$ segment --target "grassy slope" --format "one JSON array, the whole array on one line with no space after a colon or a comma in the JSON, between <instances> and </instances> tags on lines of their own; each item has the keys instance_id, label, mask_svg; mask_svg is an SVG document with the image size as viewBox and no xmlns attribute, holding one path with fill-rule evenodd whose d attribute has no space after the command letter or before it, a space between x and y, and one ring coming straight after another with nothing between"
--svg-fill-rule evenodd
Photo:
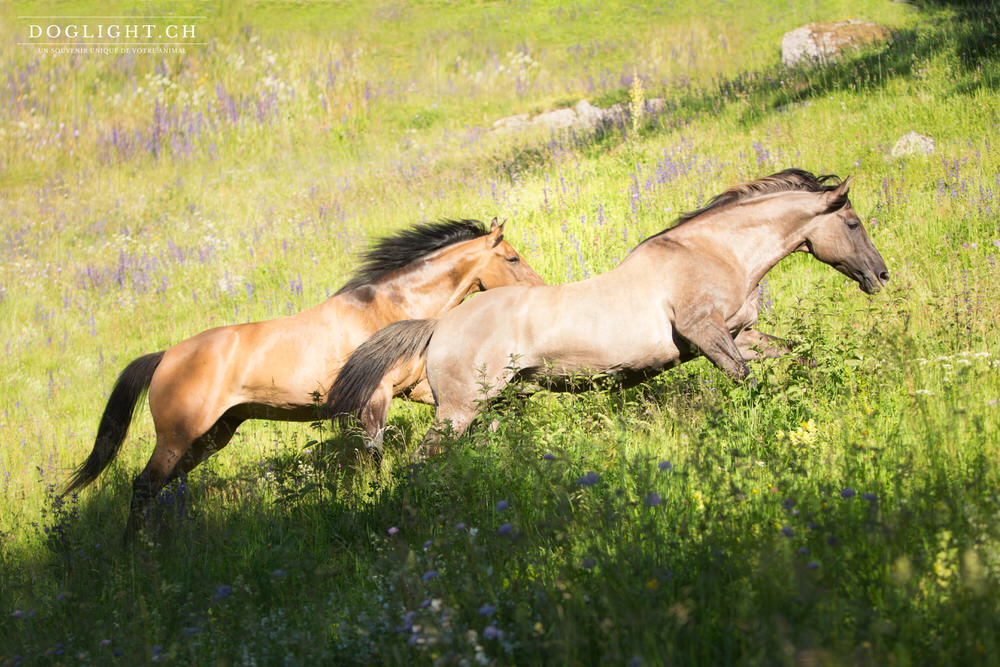
<instances>
[{"instance_id":1,"label":"grassy slope","mask_svg":"<svg viewBox=\"0 0 1000 667\"><path fill-rule=\"evenodd\" d=\"M646 662L957 661L995 655L998 543L996 305L998 63L982 43L997 39L996 16L884 3L793 3L778 17L719 3L663 8L622 3L341 4L331 9L281 3L203 10L212 45L181 58L43 60L6 45L0 152L2 243L0 338L8 352L0 367L0 489L3 493L0 655L43 659L47 652L97 661L118 649L130 659L394 660L480 654L508 662L646 658ZM784 360L755 366L762 388L738 389L701 361L627 394L539 398L500 415L497 434L474 433L441 459L411 470L402 463L430 420L426 407L397 405L391 451L381 476L307 426L248 424L234 443L163 501L167 516L135 559L115 549L131 483L151 447L149 418L137 420L121 461L77 505L57 506L48 491L89 449L97 414L114 377L127 360L216 324L278 316L318 302L343 282L366 239L410 222L440 216L509 217L514 241L544 277L559 282L608 269L635 243L730 184L792 165L858 177L852 196L894 275L890 290L870 300L832 270L804 257L789 258L768 279L774 303L762 327L801 341L815 369ZM497 117L591 99L622 99L633 70L672 107L637 134L614 132L596 143L541 137L519 145L484 132ZM862 16L896 27L896 45L817 74L777 69L779 35L804 21ZM913 128L936 138L935 156L887 160L892 142ZM600 476L595 487L576 483L591 470ZM8 18L49 8L7 8ZM4 20L7 45L18 23Z\"/></svg>"}]
</instances>

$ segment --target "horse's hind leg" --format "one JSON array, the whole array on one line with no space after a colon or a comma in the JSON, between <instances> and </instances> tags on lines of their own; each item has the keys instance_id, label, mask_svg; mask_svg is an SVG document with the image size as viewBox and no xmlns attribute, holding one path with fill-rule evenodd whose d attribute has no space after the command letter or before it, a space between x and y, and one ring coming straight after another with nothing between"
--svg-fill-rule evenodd
<instances>
[{"instance_id":1,"label":"horse's hind leg","mask_svg":"<svg viewBox=\"0 0 1000 667\"><path fill-rule=\"evenodd\" d=\"M448 408L443 409L439 407L433 424L411 456L411 460L415 462L438 454L443 451L442 441L447 438L454 438L463 434L479 412L479 406L476 403Z\"/></svg>"},{"instance_id":2,"label":"horse's hind leg","mask_svg":"<svg viewBox=\"0 0 1000 667\"><path fill-rule=\"evenodd\" d=\"M132 538L144 524L144 516L156 495L173 475L178 465L191 446L193 440L185 433L165 433L158 430L156 443L153 453L142 472L133 481L133 490L128 521L126 529L126 541Z\"/></svg>"},{"instance_id":3,"label":"horse's hind leg","mask_svg":"<svg viewBox=\"0 0 1000 667\"><path fill-rule=\"evenodd\" d=\"M362 409L360 416L365 433L365 446L377 463L382 460L384 433L392 397L392 384L391 380L386 380L378 387L369 401Z\"/></svg>"},{"instance_id":4,"label":"horse's hind leg","mask_svg":"<svg viewBox=\"0 0 1000 667\"><path fill-rule=\"evenodd\" d=\"M181 472L189 472L212 453L226 446L233 436L242 419L224 416L209 429L197 437L192 437L189 430L181 428L157 431L157 443L147 465L134 481L130 511L126 532L126 539L130 539L143 525L146 511L162 488Z\"/></svg>"},{"instance_id":5,"label":"horse's hind leg","mask_svg":"<svg viewBox=\"0 0 1000 667\"><path fill-rule=\"evenodd\" d=\"M187 454L181 461L179 468L185 475L214 453L222 449L230 442L239 426L245 419L224 414L213 426L209 431L195 440Z\"/></svg>"}]
</instances>

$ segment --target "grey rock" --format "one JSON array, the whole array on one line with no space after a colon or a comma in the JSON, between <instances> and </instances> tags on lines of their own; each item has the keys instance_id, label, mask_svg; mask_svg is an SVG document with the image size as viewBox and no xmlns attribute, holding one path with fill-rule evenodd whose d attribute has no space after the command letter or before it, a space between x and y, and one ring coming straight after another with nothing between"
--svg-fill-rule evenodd
<instances>
[{"instance_id":1,"label":"grey rock","mask_svg":"<svg viewBox=\"0 0 1000 667\"><path fill-rule=\"evenodd\" d=\"M781 40L782 61L785 66L792 67L801 64L826 64L836 61L848 48L856 48L887 40L891 35L891 31L886 26L858 19L852 19L847 21L810 23L799 27L785 34Z\"/></svg>"},{"instance_id":2,"label":"grey rock","mask_svg":"<svg viewBox=\"0 0 1000 667\"><path fill-rule=\"evenodd\" d=\"M899 139L894 145L891 151L891 158L899 158L914 155L929 155L935 153L935 142L933 138L926 136L915 131L911 131Z\"/></svg>"}]
</instances>

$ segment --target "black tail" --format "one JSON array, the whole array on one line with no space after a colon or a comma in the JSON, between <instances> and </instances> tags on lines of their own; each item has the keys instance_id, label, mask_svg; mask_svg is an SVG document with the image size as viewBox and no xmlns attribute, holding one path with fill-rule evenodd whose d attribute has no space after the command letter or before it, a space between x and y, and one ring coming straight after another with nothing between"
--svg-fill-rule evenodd
<instances>
[{"instance_id":1,"label":"black tail","mask_svg":"<svg viewBox=\"0 0 1000 667\"><path fill-rule=\"evenodd\" d=\"M340 372L330 391L326 406L326 415L336 418L358 413L368 403L385 376L404 361L423 356L437 323L437 319L400 320L378 331L354 351Z\"/></svg>"},{"instance_id":2,"label":"black tail","mask_svg":"<svg viewBox=\"0 0 1000 667\"><path fill-rule=\"evenodd\" d=\"M117 455L126 436L133 417L136 405L149 386L153 374L163 357L164 351L143 355L131 362L120 374L113 388L104 412L100 421L93 449L86 461L77 468L63 493L65 495L86 487L112 462Z\"/></svg>"}]
</instances>

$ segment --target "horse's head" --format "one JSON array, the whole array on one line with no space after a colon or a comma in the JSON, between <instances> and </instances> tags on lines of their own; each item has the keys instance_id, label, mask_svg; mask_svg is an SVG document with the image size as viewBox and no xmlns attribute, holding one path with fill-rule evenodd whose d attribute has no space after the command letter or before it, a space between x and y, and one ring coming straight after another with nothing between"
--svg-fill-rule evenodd
<instances>
[{"instance_id":1,"label":"horse's head","mask_svg":"<svg viewBox=\"0 0 1000 667\"><path fill-rule=\"evenodd\" d=\"M889 273L883 259L871 241L859 217L852 207L848 195L851 177L848 177L834 189L820 193L820 211L810 224L802 249L859 283L860 289L869 294L876 294L889 279Z\"/></svg>"},{"instance_id":2,"label":"horse's head","mask_svg":"<svg viewBox=\"0 0 1000 667\"><path fill-rule=\"evenodd\" d=\"M479 289L483 290L510 285L543 285L544 281L508 242L503 239L504 224L500 224L494 219L489 232L478 241L481 245L479 249L480 258L474 270Z\"/></svg>"}]
</instances>

